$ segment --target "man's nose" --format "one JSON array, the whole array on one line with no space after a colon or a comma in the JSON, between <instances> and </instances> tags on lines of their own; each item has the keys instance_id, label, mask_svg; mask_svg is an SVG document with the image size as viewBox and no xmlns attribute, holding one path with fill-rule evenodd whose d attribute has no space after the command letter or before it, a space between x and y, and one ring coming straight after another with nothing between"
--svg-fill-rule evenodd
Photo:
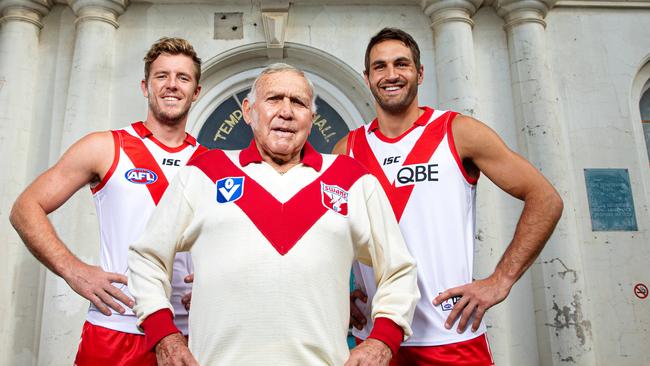
<instances>
[{"instance_id":1,"label":"man's nose","mask_svg":"<svg viewBox=\"0 0 650 366\"><path fill-rule=\"evenodd\" d=\"M284 98L283 98L280 106L279 115L282 118L287 119L291 119L293 115L293 108L290 98L286 97Z\"/></svg>"},{"instance_id":2,"label":"man's nose","mask_svg":"<svg viewBox=\"0 0 650 366\"><path fill-rule=\"evenodd\" d=\"M388 64L387 69L387 79L389 79L391 80L399 78L399 76L397 72L396 73L397 69L393 66Z\"/></svg>"},{"instance_id":3,"label":"man's nose","mask_svg":"<svg viewBox=\"0 0 650 366\"><path fill-rule=\"evenodd\" d=\"M178 88L177 87L177 79L176 77L172 75L166 79L165 87L172 89Z\"/></svg>"}]
</instances>

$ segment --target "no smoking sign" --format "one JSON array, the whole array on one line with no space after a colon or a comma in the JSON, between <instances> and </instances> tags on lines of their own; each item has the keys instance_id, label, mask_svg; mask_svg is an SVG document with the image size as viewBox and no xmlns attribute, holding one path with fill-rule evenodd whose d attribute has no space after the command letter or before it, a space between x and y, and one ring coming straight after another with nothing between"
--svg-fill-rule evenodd
<instances>
[{"instance_id":1,"label":"no smoking sign","mask_svg":"<svg viewBox=\"0 0 650 366\"><path fill-rule=\"evenodd\" d=\"M644 299L648 297L648 288L645 284L639 283L634 286L634 295L641 299Z\"/></svg>"}]
</instances>

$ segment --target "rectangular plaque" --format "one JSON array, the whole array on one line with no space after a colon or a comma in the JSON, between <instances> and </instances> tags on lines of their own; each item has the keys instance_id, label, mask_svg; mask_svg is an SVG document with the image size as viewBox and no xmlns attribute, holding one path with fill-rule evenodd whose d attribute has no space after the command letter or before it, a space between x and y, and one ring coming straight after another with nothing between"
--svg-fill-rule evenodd
<instances>
[{"instance_id":1,"label":"rectangular plaque","mask_svg":"<svg viewBox=\"0 0 650 366\"><path fill-rule=\"evenodd\" d=\"M584 171L592 226L592 231L638 231L631 187L627 169L585 169Z\"/></svg>"}]
</instances>

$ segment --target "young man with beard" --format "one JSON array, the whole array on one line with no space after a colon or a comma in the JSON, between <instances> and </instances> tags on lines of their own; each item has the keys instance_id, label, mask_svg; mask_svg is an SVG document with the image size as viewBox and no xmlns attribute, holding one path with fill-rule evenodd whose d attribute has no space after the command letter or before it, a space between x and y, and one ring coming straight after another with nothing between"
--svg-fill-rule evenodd
<instances>
[{"instance_id":1,"label":"young man with beard","mask_svg":"<svg viewBox=\"0 0 650 366\"><path fill-rule=\"evenodd\" d=\"M409 34L398 29L385 28L370 40L365 57L365 79L374 97L377 117L374 121L352 132L338 143L333 152L352 156L377 176L388 196L408 247L418 264L418 284L421 294L412 325L413 335L400 349L390 365L489 365L493 363L482 322L485 311L505 299L513 285L533 262L542 249L560 217L563 205L559 195L547 180L530 163L507 147L494 131L476 119L450 111L436 110L418 105L418 87L424 78L418 45ZM493 273L486 278L472 281L473 264L476 184L481 172L504 191L525 202L514 236ZM375 286L372 269L356 262L354 269L360 288L351 294L351 317L356 337L365 339L373 323L368 317L375 292Z\"/></svg>"},{"instance_id":2,"label":"young man with beard","mask_svg":"<svg viewBox=\"0 0 650 366\"><path fill-rule=\"evenodd\" d=\"M203 154L181 170L156 209L142 237L132 245L129 254L129 280L136 303L134 309L142 323L150 347L155 347L162 364L177 365L275 365L316 366L321 365L384 366L410 331L409 325L418 296L414 263L407 250L388 201L377 180L350 157L318 153L307 141L315 111L313 87L302 71L285 64L272 64L262 71L242 105L244 119L252 128L254 139L246 149L234 151L213 150ZM373 265L378 284L374 312L375 326L367 340L349 352L346 339L349 316L349 270L354 259ZM170 263L176 251L191 250L195 265L195 280L193 289L189 349L171 322L172 314L166 297Z\"/></svg>"},{"instance_id":3,"label":"young man with beard","mask_svg":"<svg viewBox=\"0 0 650 366\"><path fill-rule=\"evenodd\" d=\"M178 38L163 38L151 46L145 58L145 77L141 84L143 95L148 101L148 112L145 122L136 122L121 130L90 133L78 141L67 150L56 164L36 179L17 199L12 209L10 220L30 251L48 268L67 282L73 290L91 302L75 361L75 365L156 365L156 355L145 347L143 334L136 326L136 318L131 309L134 303L127 288L127 248L141 233L151 213L177 171L192 157L208 149L197 144L196 139L185 132L189 108L199 95L200 60L189 42ZM101 266L90 265L77 258L58 237L47 216L63 204L77 191L89 183L96 206L100 230ZM171 299L176 315L177 326L187 333L187 312L180 300L191 288L182 280L193 271L189 253L180 253L173 262L174 277Z\"/></svg>"}]
</instances>

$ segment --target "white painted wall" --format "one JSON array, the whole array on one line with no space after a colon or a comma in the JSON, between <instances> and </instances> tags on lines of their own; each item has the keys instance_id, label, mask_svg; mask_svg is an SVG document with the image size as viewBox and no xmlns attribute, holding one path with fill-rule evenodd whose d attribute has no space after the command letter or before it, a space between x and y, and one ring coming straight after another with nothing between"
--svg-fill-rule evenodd
<instances>
[{"instance_id":1,"label":"white painted wall","mask_svg":"<svg viewBox=\"0 0 650 366\"><path fill-rule=\"evenodd\" d=\"M584 269L575 273L587 284L580 305L590 317L579 328L568 322L565 331L584 334L592 343L598 365L650 365L650 358L644 353L650 343L650 299L640 300L633 295L632 288L638 282L650 283L649 214L650 171L635 104L640 96L632 94L641 69L650 57L650 4L636 9L556 7L546 16L546 55L558 95L557 112L563 124L560 138L569 159L569 178L570 199L564 206L575 219L565 223L575 234L569 235L578 247ZM151 43L162 36L179 36L189 39L205 62L239 46L265 41L259 5L174 4L133 2L118 19L120 25L115 34L107 94L108 126L115 129L146 117L146 101L138 88L143 72L142 58ZM11 309L16 303L31 302L20 318L2 317L0 354L20 353L2 358L6 364L71 365L88 304L55 275L32 270L30 275L15 275L28 261L33 269L40 268L17 243L6 257L8 273L1 278L9 284L0 301L0 309ZM437 78L435 71L433 35L429 20L419 5L324 5L311 3L291 5L285 41L320 49L361 75L365 46L369 38L385 25L410 31L421 47L426 80L420 89L420 103L445 109L445 105L437 106ZM94 130L96 121L64 133L66 110L75 103L68 96L75 46L75 15L67 5L55 4L44 19L38 42L38 82L31 101L24 101L26 108L33 108L33 127L29 136L28 168L20 183L22 187L56 160L73 138ZM554 311L532 295L547 285L539 273L561 276L561 265L537 262L534 271L524 276L513 289L508 300L492 309L487 319L492 347L498 365L585 364L578 354L559 354L552 346ZM472 17L478 105L475 115L497 131L510 147L526 157L527 149L515 116L507 36L503 20L491 6L484 6ZM592 232L583 173L584 168L627 168L631 176L639 232ZM479 188L476 278L488 276L511 238L522 203L503 194L483 176ZM51 216L63 238L80 257L96 263L98 247L96 221L89 192L83 189L72 202ZM244 40L213 40L213 14L217 12L244 12ZM17 192L4 190L0 215L4 219ZM0 227L0 237L17 240L5 220ZM541 310L551 322L540 325L535 315ZM18 330L23 321L34 325L26 331ZM0 53L7 53L6 42L1 42Z\"/></svg>"}]
</instances>

